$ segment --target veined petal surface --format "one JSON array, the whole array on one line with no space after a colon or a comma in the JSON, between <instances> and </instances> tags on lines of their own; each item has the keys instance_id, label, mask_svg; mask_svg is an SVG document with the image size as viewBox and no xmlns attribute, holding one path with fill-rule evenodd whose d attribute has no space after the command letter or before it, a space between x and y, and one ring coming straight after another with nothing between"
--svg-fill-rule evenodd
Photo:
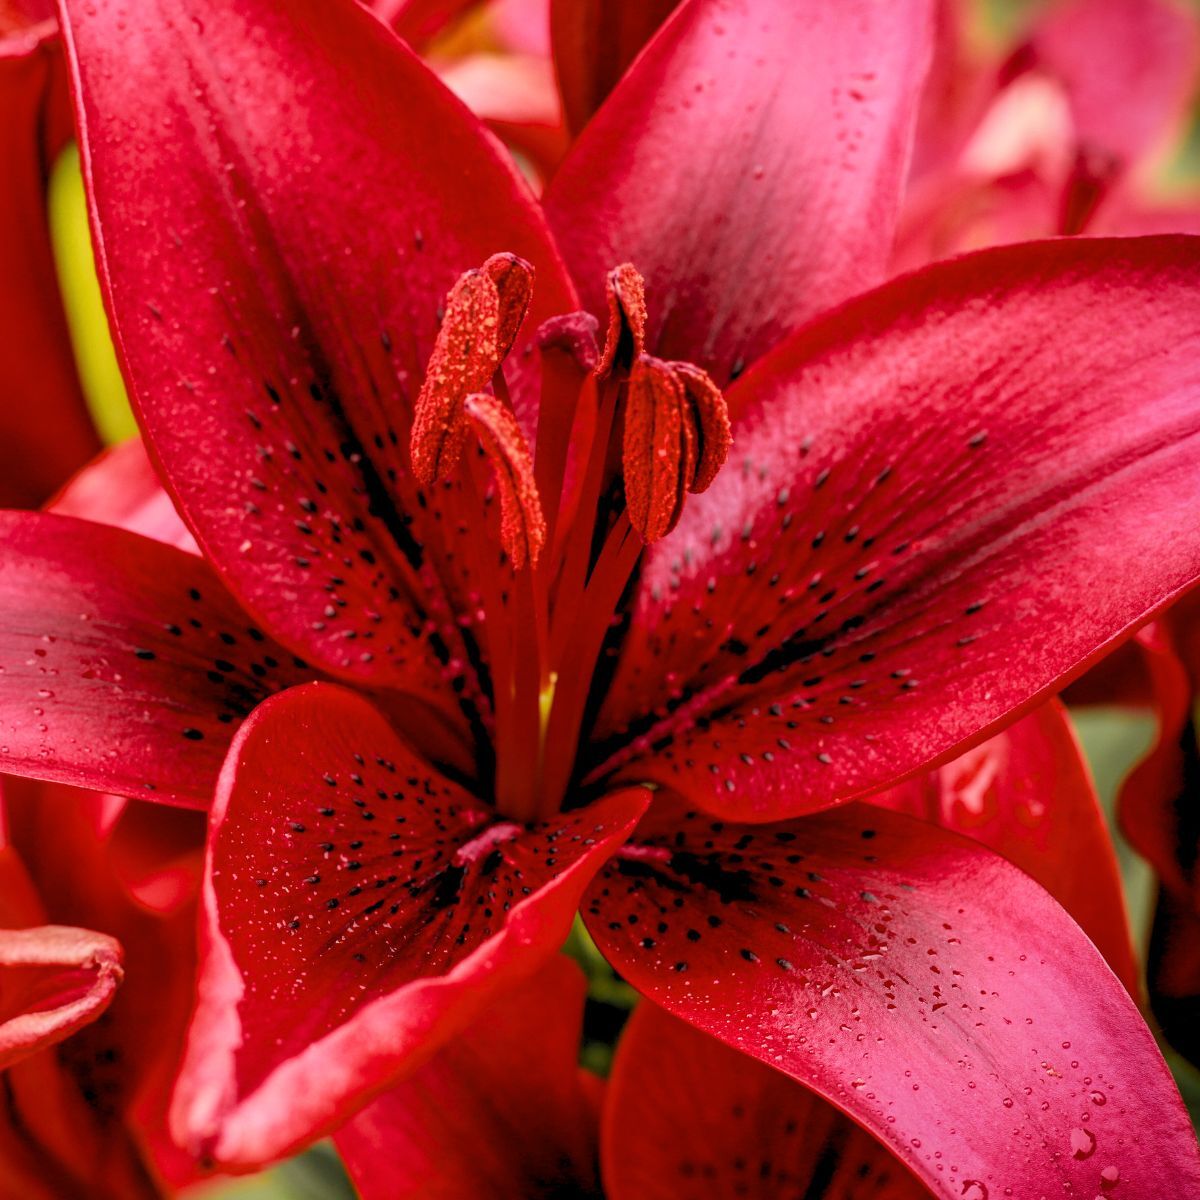
<instances>
[{"instance_id":1,"label":"veined petal surface","mask_svg":"<svg viewBox=\"0 0 1200 1200\"><path fill-rule=\"evenodd\" d=\"M749 826L724 823L661 793L634 838L597 877L584 902L585 919L601 950L626 980L664 1009L811 1087L877 1136L936 1194L949 1199L1055 1194L1099 1195L1116 1180L1121 1195L1146 1200L1200 1190L1200 1149L1169 1072L1127 992L1083 934L1051 897L1012 865L974 842L900 815L858 804L788 822Z\"/></svg>"},{"instance_id":2,"label":"veined petal surface","mask_svg":"<svg viewBox=\"0 0 1200 1200\"><path fill-rule=\"evenodd\" d=\"M424 1200L473 1200L487 1196L542 1200L596 1194L596 1114L577 1060L587 983L578 966L560 954L496 1002L414 1074L378 1098L333 1136L362 1200L392 1200L399 1196L420 1196Z\"/></svg>"},{"instance_id":3,"label":"veined petal surface","mask_svg":"<svg viewBox=\"0 0 1200 1200\"><path fill-rule=\"evenodd\" d=\"M892 1154L827 1102L783 1074L705 1034L647 1001L640 1003L622 1033L605 1101L603 1124L603 1174L609 1200L777 1200L781 1197L821 1196L822 1200L928 1200L929 1193Z\"/></svg>"}]
</instances>

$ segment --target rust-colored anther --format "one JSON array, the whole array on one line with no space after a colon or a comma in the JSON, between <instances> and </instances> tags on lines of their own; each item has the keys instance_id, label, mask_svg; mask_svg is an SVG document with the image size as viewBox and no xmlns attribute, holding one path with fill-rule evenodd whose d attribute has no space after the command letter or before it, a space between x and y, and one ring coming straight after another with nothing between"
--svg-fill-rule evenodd
<instances>
[{"instance_id":1,"label":"rust-colored anther","mask_svg":"<svg viewBox=\"0 0 1200 1200\"><path fill-rule=\"evenodd\" d=\"M535 564L546 539L547 527L535 482L533 460L527 443L513 414L492 394L473 394L465 400L464 412L492 464L500 500L500 538L515 570Z\"/></svg>"},{"instance_id":2,"label":"rust-colored anther","mask_svg":"<svg viewBox=\"0 0 1200 1200\"><path fill-rule=\"evenodd\" d=\"M501 302L497 287L491 276L475 269L461 276L447 298L445 314L416 404L410 442L410 452L414 476L423 487L448 478L460 460L467 431L462 409L465 397L486 387L500 363L499 344Z\"/></svg>"},{"instance_id":3,"label":"rust-colored anther","mask_svg":"<svg viewBox=\"0 0 1200 1200\"><path fill-rule=\"evenodd\" d=\"M444 316L415 409L409 449L415 478L425 487L449 477L460 460L468 430L463 412L465 397L487 388L511 348L526 314L532 293L533 267L515 254L502 253L491 256L480 269L463 273L448 295Z\"/></svg>"},{"instance_id":4,"label":"rust-colored anther","mask_svg":"<svg viewBox=\"0 0 1200 1200\"><path fill-rule=\"evenodd\" d=\"M694 427L697 443L697 455L694 473L687 490L695 494L705 491L711 484L726 460L732 441L728 409L722 393L705 371L690 363L677 361L669 364L683 386L688 406L688 413Z\"/></svg>"},{"instance_id":5,"label":"rust-colored anther","mask_svg":"<svg viewBox=\"0 0 1200 1200\"><path fill-rule=\"evenodd\" d=\"M509 354L528 309L532 294L534 269L527 261L512 253L505 252L491 256L483 265L482 270L495 284L499 298L499 322L497 338L498 357L502 360Z\"/></svg>"},{"instance_id":6,"label":"rust-colored anther","mask_svg":"<svg viewBox=\"0 0 1200 1200\"><path fill-rule=\"evenodd\" d=\"M627 511L631 524L646 544L658 540L673 529L681 516L686 493L703 491L713 480L726 459L731 442L728 415L723 396L705 373L690 363L667 363L644 354L633 365L628 386L623 437L623 472Z\"/></svg>"},{"instance_id":7,"label":"rust-colored anther","mask_svg":"<svg viewBox=\"0 0 1200 1200\"><path fill-rule=\"evenodd\" d=\"M612 269L605 280L609 314L609 320L604 349L596 369L597 376L603 378L616 368L627 369L643 355L645 346L645 332L647 317L644 279L632 264L624 263Z\"/></svg>"},{"instance_id":8,"label":"rust-colored anther","mask_svg":"<svg viewBox=\"0 0 1200 1200\"><path fill-rule=\"evenodd\" d=\"M630 522L646 543L654 542L670 531L678 521L695 460L695 437L684 412L684 389L670 365L645 354L635 361L629 380L623 439L623 468L625 496Z\"/></svg>"}]
</instances>

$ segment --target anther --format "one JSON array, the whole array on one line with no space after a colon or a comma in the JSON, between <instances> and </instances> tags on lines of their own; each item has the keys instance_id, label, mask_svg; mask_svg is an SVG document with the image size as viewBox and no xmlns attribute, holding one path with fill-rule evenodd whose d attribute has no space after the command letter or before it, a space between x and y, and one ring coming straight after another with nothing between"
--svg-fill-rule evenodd
<instances>
[{"instance_id":1,"label":"anther","mask_svg":"<svg viewBox=\"0 0 1200 1200\"><path fill-rule=\"evenodd\" d=\"M721 392L704 372L690 363L664 362L644 354L635 361L628 385L623 440L623 466L625 497L630 522L646 544L658 540L673 529L681 516L686 492L703 492L711 483L726 459L731 442L728 412Z\"/></svg>"},{"instance_id":2,"label":"anther","mask_svg":"<svg viewBox=\"0 0 1200 1200\"><path fill-rule=\"evenodd\" d=\"M532 294L533 268L527 261L512 253L505 252L492 255L483 265L482 270L494 283L499 297L499 321L497 335L497 352L500 360L504 359L510 351L527 312Z\"/></svg>"},{"instance_id":3,"label":"anther","mask_svg":"<svg viewBox=\"0 0 1200 1200\"><path fill-rule=\"evenodd\" d=\"M644 354L647 316L644 279L632 264L624 263L612 269L606 277L606 290L609 313L609 321L604 349L596 369L597 376L603 378L615 369L626 369Z\"/></svg>"},{"instance_id":4,"label":"anther","mask_svg":"<svg viewBox=\"0 0 1200 1200\"><path fill-rule=\"evenodd\" d=\"M531 290L532 268L515 255L501 254L488 259L482 269L469 271L460 277L447 297L446 310L415 408L410 444L413 472L419 483L427 487L449 477L459 462L468 430L462 408L467 396L480 392L490 383L511 346L526 311Z\"/></svg>"},{"instance_id":5,"label":"anther","mask_svg":"<svg viewBox=\"0 0 1200 1200\"><path fill-rule=\"evenodd\" d=\"M513 414L493 394L472 394L464 403L464 412L493 466L501 506L500 521L501 541L514 568L518 570L528 564L535 565L546 538L547 527L535 482L533 461L526 441Z\"/></svg>"}]
</instances>

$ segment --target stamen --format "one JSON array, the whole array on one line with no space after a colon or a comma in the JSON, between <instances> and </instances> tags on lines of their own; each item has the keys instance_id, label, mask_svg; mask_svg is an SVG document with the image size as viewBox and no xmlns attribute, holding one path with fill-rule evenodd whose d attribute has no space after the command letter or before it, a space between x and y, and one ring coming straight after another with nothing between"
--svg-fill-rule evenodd
<instances>
[{"instance_id":1,"label":"stamen","mask_svg":"<svg viewBox=\"0 0 1200 1200\"><path fill-rule=\"evenodd\" d=\"M623 442L624 489L630 522L646 544L660 539L675 526L681 513L686 483L692 476L696 446L683 412L684 390L667 363L643 354L636 362L629 380Z\"/></svg>"},{"instance_id":2,"label":"stamen","mask_svg":"<svg viewBox=\"0 0 1200 1200\"><path fill-rule=\"evenodd\" d=\"M526 441L514 416L494 395L483 393L468 396L462 408L493 465L501 504L501 540L514 568L520 570L528 563L535 566L546 538L546 524L534 477L533 461Z\"/></svg>"},{"instance_id":3,"label":"stamen","mask_svg":"<svg viewBox=\"0 0 1200 1200\"><path fill-rule=\"evenodd\" d=\"M609 312L609 321L604 349L595 372L602 379L615 369L626 369L644 353L647 316L644 279L632 264L625 263L611 270L606 278L606 290Z\"/></svg>"},{"instance_id":4,"label":"stamen","mask_svg":"<svg viewBox=\"0 0 1200 1200\"><path fill-rule=\"evenodd\" d=\"M669 364L682 385L690 408L689 416L694 425L697 441L697 456L694 474L688 486L688 492L699 494L708 488L725 462L732 443L732 437L728 409L721 391L704 371L691 363L677 361Z\"/></svg>"},{"instance_id":5,"label":"stamen","mask_svg":"<svg viewBox=\"0 0 1200 1200\"><path fill-rule=\"evenodd\" d=\"M497 337L497 352L500 360L504 359L510 351L527 312L531 298L534 272L532 266L525 260L508 251L492 255L483 265L482 270L495 284L499 297L500 307Z\"/></svg>"},{"instance_id":6,"label":"stamen","mask_svg":"<svg viewBox=\"0 0 1200 1200\"><path fill-rule=\"evenodd\" d=\"M705 372L689 363L668 363L644 354L634 364L628 385L623 442L623 465L625 496L630 522L646 544L658 540L673 529L681 516L686 492L701 492L709 486L726 459L731 441L727 409L722 395Z\"/></svg>"},{"instance_id":7,"label":"stamen","mask_svg":"<svg viewBox=\"0 0 1200 1200\"><path fill-rule=\"evenodd\" d=\"M460 277L447 297L446 311L415 408L409 449L415 478L426 487L449 477L459 463L467 432L462 405L467 396L480 392L491 382L512 344L527 308L531 291L532 267L513 254L498 254L487 260L481 270L470 270Z\"/></svg>"}]
</instances>

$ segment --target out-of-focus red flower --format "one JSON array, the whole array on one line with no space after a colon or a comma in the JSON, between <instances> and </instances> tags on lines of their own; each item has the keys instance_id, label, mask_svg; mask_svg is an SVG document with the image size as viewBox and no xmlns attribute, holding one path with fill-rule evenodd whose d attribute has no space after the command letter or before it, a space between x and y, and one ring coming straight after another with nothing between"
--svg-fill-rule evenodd
<instances>
[{"instance_id":1,"label":"out-of-focus red flower","mask_svg":"<svg viewBox=\"0 0 1200 1200\"><path fill-rule=\"evenodd\" d=\"M0 315L4 352L0 359L0 503L7 507L39 505L100 447L80 390L57 285L46 215L46 189L53 161L73 132L65 80L66 66L60 53L50 0L0 0L0 179Z\"/></svg>"},{"instance_id":2,"label":"out-of-focus red flower","mask_svg":"<svg viewBox=\"0 0 1200 1200\"><path fill-rule=\"evenodd\" d=\"M183 3L162 14L119 2L65 4L85 166L114 331L151 454L204 556L58 514L5 515L0 605L0 722L11 769L138 796L213 807L204 882L199 1002L175 1105L176 1131L226 1165L250 1168L333 1128L412 1072L553 956L580 899L591 933L621 974L665 1010L809 1087L868 1129L932 1190L1100 1187L1116 1167L1125 1196L1154 1196L1200 1180L1194 1139L1164 1066L1123 986L1057 901L991 849L913 817L852 803L966 751L1024 713L1192 583L1200 570L1193 520L1200 414L1196 314L1200 251L1190 238L1029 245L979 254L884 286L930 30L926 3L746 6L687 0L662 27L575 143L539 207L472 117L370 16L349 4ZM601 356L575 292L610 324Z\"/></svg>"},{"instance_id":3,"label":"out-of-focus red flower","mask_svg":"<svg viewBox=\"0 0 1200 1200\"><path fill-rule=\"evenodd\" d=\"M3 1076L6 1102L0 1117L0 1190L4 1195L53 1198L86 1195L115 1200L158 1196L197 1177L196 1162L177 1148L167 1133L165 1114L191 1008L195 957L195 904L204 824L195 815L23 780L5 780L3 798L6 873L4 883L5 923L15 927L48 920L58 926L84 924L101 932L88 935L96 944L89 1023L8 1067ZM28 870L24 902L13 873ZM106 979L120 983L114 994L97 996ZM119 967L105 968L116 945L123 951ZM53 993L38 982L34 994L44 999Z\"/></svg>"},{"instance_id":4,"label":"out-of-focus red flower","mask_svg":"<svg viewBox=\"0 0 1200 1200\"><path fill-rule=\"evenodd\" d=\"M974 6L955 0L939 4L937 53L917 132L912 184L898 238L897 265L904 268L982 246L1064 234L1131 234L1196 231L1199 207L1165 199L1154 180L1163 157L1182 139L1200 78L1200 21L1187 4L1174 0L1061 0L1043 6L1018 42L1001 55L980 53L965 29Z\"/></svg>"},{"instance_id":5,"label":"out-of-focus red flower","mask_svg":"<svg viewBox=\"0 0 1200 1200\"><path fill-rule=\"evenodd\" d=\"M527 980L513 989L429 1062L361 1112L335 1135L335 1143L363 1200L390 1200L398 1196L419 1196L434 1200L460 1200L480 1196L509 1196L543 1200L564 1196L599 1196L596 1140L600 1081L577 1066L586 982L576 964L558 955Z\"/></svg>"}]
</instances>

